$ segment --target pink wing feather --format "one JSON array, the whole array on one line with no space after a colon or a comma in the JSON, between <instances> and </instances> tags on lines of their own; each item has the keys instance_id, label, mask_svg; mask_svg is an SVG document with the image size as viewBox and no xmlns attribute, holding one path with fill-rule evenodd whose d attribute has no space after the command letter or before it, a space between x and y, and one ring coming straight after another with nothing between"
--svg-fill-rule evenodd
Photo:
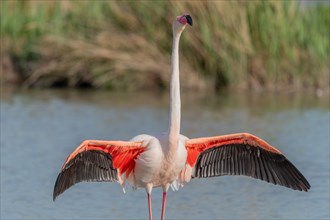
<instances>
[{"instance_id":1,"label":"pink wing feather","mask_svg":"<svg viewBox=\"0 0 330 220\"><path fill-rule=\"evenodd\" d=\"M142 146L142 142L112 141L86 140L70 154L63 165L61 171L58 176L54 188L53 199L75 184L82 181L119 181L122 174L129 176L135 166L135 159L146 149Z\"/></svg>"},{"instance_id":2,"label":"pink wing feather","mask_svg":"<svg viewBox=\"0 0 330 220\"><path fill-rule=\"evenodd\" d=\"M192 139L186 141L187 157L187 163L186 168L191 167L191 178L199 178L226 175L244 175L276 184L282 185L293 189L306 191L311 187L305 178L295 166L278 150L263 140L253 135L246 133L237 133L239 134L234 134L212 137L208 137Z\"/></svg>"}]
</instances>

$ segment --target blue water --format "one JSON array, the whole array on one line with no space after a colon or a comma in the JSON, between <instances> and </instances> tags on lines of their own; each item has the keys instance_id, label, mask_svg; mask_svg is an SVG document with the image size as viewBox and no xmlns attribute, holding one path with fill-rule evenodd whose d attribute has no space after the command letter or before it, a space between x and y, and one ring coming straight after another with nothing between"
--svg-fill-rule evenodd
<instances>
[{"instance_id":1,"label":"blue water","mask_svg":"<svg viewBox=\"0 0 330 220\"><path fill-rule=\"evenodd\" d=\"M43 90L7 91L2 94L1 107L1 219L146 219L148 215L146 195L144 190L129 190L125 195L117 183L78 183L57 198L56 202L52 202L52 193L55 181L61 166L68 155L83 139L119 139L126 140L140 133L161 133L167 129L168 111L168 94L125 94L90 91L69 91ZM182 133L190 137L211 136L239 132L250 132L266 140L285 154L307 178L312 188L308 193L296 191L247 177L237 176L227 176L204 179L194 179L178 192L169 191L166 218L171 219L329 219L329 99L301 94L296 95L252 94L220 94L216 96L183 93L182 101L183 106L182 119ZM159 220L161 208L161 189L154 189L152 194L154 218Z\"/></svg>"}]
</instances>

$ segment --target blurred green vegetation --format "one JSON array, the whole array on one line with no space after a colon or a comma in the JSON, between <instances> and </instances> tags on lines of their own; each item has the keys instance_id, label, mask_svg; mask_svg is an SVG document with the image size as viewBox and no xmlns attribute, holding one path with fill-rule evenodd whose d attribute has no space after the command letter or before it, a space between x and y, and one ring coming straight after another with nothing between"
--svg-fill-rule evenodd
<instances>
[{"instance_id":1,"label":"blurred green vegetation","mask_svg":"<svg viewBox=\"0 0 330 220\"><path fill-rule=\"evenodd\" d=\"M171 23L176 16L183 13L188 13L193 17L194 25L187 28L180 42L181 83L184 88L195 89L233 87L250 89L271 88L323 88L329 86L330 16L330 6L326 3L302 8L297 1L184 1L76 1L10 0L1 2L1 49L2 81L9 83L14 82L27 87L34 86L48 86L78 87L83 86L113 89L163 89L168 87L170 58L172 38Z\"/></svg>"}]
</instances>

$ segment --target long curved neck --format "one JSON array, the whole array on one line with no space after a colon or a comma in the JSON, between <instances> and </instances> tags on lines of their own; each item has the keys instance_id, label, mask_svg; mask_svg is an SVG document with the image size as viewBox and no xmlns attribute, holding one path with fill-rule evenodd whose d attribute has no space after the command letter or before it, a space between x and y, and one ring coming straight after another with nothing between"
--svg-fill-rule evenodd
<instances>
[{"instance_id":1,"label":"long curved neck","mask_svg":"<svg viewBox=\"0 0 330 220\"><path fill-rule=\"evenodd\" d=\"M177 33L173 31L173 40L172 53L171 68L170 91L170 118L168 134L169 134L169 151L171 151L171 149L175 149L178 145L179 136L180 132L181 108L180 92L179 71L179 42L181 34L181 32Z\"/></svg>"}]
</instances>

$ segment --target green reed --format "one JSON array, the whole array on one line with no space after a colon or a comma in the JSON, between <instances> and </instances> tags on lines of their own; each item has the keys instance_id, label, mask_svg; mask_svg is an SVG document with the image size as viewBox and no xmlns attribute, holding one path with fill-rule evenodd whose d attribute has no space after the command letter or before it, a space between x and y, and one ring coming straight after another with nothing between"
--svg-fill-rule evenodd
<instances>
[{"instance_id":1,"label":"green reed","mask_svg":"<svg viewBox=\"0 0 330 220\"><path fill-rule=\"evenodd\" d=\"M1 21L2 51L5 56L9 56L12 63L23 74L23 86L50 86L60 84L66 86L78 86L87 84L91 86L120 89L159 88L166 88L168 84L168 73L172 36L170 24L175 16L188 11L193 16L194 26L183 34L181 45L181 60L183 76L183 86L190 88L220 88L227 86L250 88L280 88L288 86L298 87L307 86L317 87L328 86L329 56L330 45L329 41L330 31L330 8L328 3L303 8L297 1L267 1L261 0L245 1L79 1L10 0L1 2Z\"/></svg>"}]
</instances>

